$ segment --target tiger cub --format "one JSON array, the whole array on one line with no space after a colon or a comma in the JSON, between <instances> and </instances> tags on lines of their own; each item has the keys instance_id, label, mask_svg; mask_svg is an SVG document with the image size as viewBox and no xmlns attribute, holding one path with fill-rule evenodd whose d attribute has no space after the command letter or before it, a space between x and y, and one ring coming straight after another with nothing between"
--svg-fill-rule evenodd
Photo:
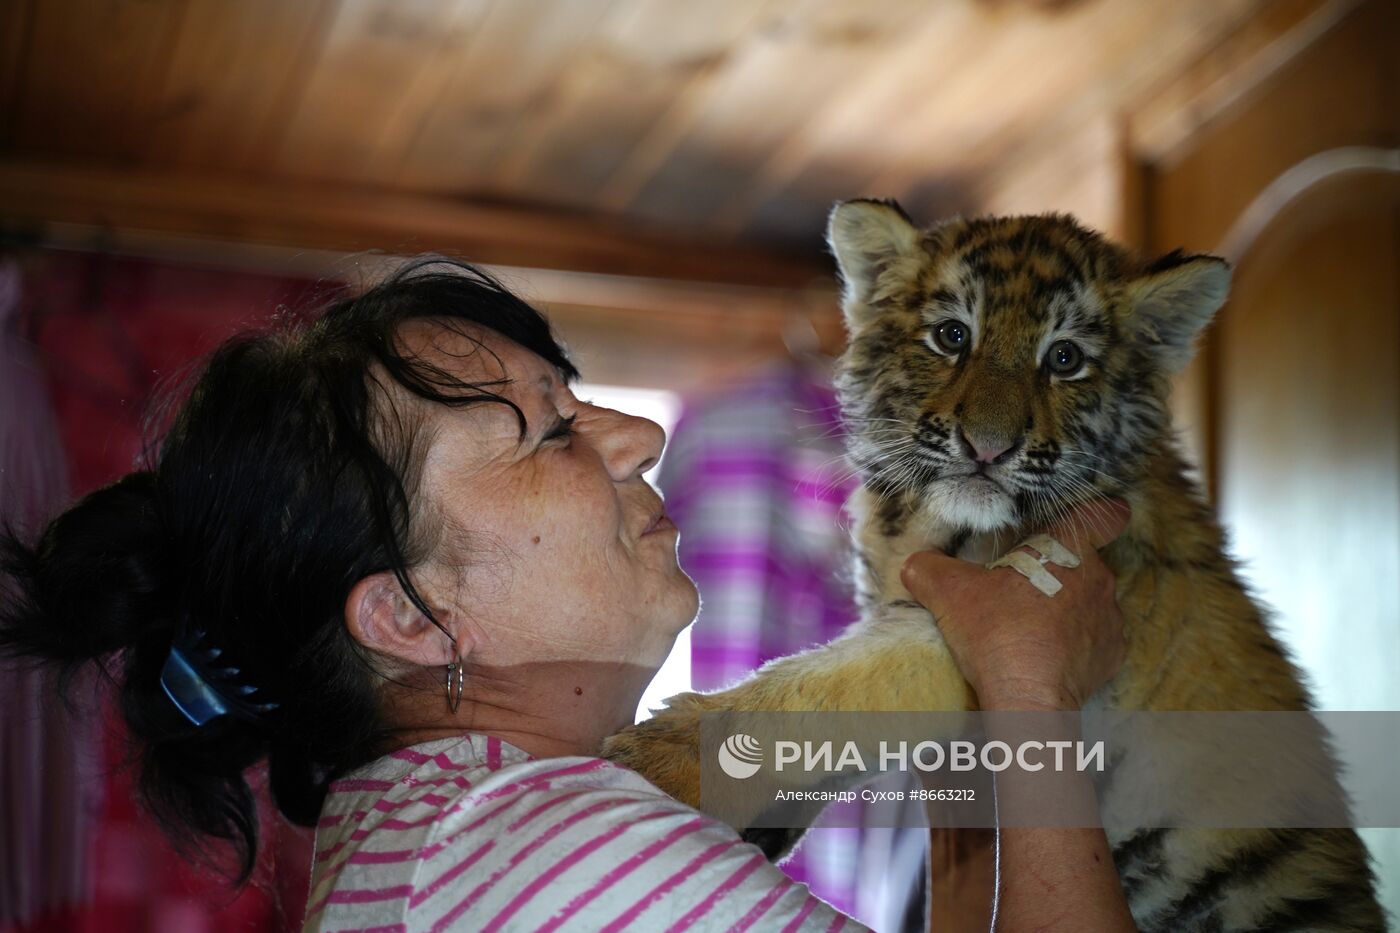
<instances>
[{"instance_id":1,"label":"tiger cub","mask_svg":"<svg viewBox=\"0 0 1400 933\"><path fill-rule=\"evenodd\" d=\"M1308 693L1224 554L1223 536L1174 444L1167 401L1172 377L1189 362L1196 337L1225 300L1231 275L1224 260L1177 252L1147 263L1062 215L955 220L920 231L893 202L851 201L836 205L827 234L844 282L843 308L850 337L836 376L852 461L864 482L851 501L861 619L831 644L770 663L746 681L718 693L675 696L657 716L609 740L604 751L687 803L698 802L698 721L707 710L963 710L976 702L935 628L900 582L899 569L908 554L931 545L987 559L1084 499L1116 495L1132 505L1130 528L1102 553L1117 577L1129 656L1093 704L1131 710L1302 710L1309 706ZM1366 851L1353 830L1157 830L1108 834L1135 920L1143 931L1385 930ZM1186 765L1152 762L1155 778L1186 783L1193 776Z\"/></svg>"}]
</instances>

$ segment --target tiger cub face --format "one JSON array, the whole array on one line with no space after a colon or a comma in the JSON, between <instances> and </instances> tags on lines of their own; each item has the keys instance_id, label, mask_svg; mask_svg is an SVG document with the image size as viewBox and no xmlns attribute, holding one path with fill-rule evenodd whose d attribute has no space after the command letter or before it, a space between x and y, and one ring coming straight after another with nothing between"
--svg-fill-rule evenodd
<instances>
[{"instance_id":1,"label":"tiger cub face","mask_svg":"<svg viewBox=\"0 0 1400 933\"><path fill-rule=\"evenodd\" d=\"M918 505L919 509L959 529L976 532L1050 522L1073 502L1129 489L1170 427L1167 399L1171 377L1188 363L1195 337L1226 298L1230 277L1228 264L1216 257L1173 254L1150 264L1139 262L1122 249L1063 215L958 219L920 231L893 202L851 201L836 206L827 233L845 284L843 307L851 339L836 378L855 466L882 501Z\"/></svg>"}]
</instances>

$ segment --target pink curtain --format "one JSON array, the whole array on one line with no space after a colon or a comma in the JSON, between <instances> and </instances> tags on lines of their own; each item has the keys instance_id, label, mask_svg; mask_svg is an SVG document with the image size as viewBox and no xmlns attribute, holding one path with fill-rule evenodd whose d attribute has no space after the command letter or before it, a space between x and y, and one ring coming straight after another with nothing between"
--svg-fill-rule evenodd
<instances>
[{"instance_id":1,"label":"pink curtain","mask_svg":"<svg viewBox=\"0 0 1400 933\"><path fill-rule=\"evenodd\" d=\"M749 374L714 395L690 400L674 431L658 478L669 512L681 529L680 561L699 586L703 605L692 635L692 682L697 689L716 689L736 681L768 660L834 639L856 616L847 575L850 541L842 506L858 482L843 458L843 434L828 374L812 366L786 363ZM835 804L781 868L830 903L880 930L923 929L922 884L927 832L921 829L861 828L859 804Z\"/></svg>"},{"instance_id":2,"label":"pink curtain","mask_svg":"<svg viewBox=\"0 0 1400 933\"><path fill-rule=\"evenodd\" d=\"M91 727L86 716L71 717L63 706L46 699L45 672L8 662L0 669L0 924L23 923L85 899L88 893L88 831L100 800ZM17 262L0 260L0 519L22 533L31 533L67 501L68 477L56 419L33 347L20 336L19 315L21 276ZM83 690L78 685L73 695L81 701Z\"/></svg>"},{"instance_id":3,"label":"pink curtain","mask_svg":"<svg viewBox=\"0 0 1400 933\"><path fill-rule=\"evenodd\" d=\"M73 497L113 482L132 469L143 446L142 416L159 380L181 371L235 331L265 322L279 306L301 307L320 287L304 280L171 265L100 254L41 251L25 254L24 319L44 365L24 351L22 369L0 361L0 435L7 458L35 448L10 439L11 427L21 427L39 443L61 444ZM138 802L123 723L108 699L87 725L86 745L96 759L90 785L95 791L82 825L89 840L88 891L78 906L46 909L39 920L10 929L0 911L0 933L268 933L300 929L311 858L311 831L289 825L268 806L264 810L262 855L251 885L236 891L210 869L187 864ZM54 878L53 859L31 834L10 840L9 793L0 788L0 886L10 877L9 854L17 853L25 878ZM31 757L50 746L51 732L0 738L0 783L14 753ZM41 431L35 402L23 400L9 386L17 371L27 374L29 397L43 398L41 376L58 422ZM79 817L69 783L44 780L45 812L68 811ZM62 476L61 469L37 474L49 478ZM7 500L0 497L0 509L9 514ZM47 833L48 816L36 824Z\"/></svg>"}]
</instances>

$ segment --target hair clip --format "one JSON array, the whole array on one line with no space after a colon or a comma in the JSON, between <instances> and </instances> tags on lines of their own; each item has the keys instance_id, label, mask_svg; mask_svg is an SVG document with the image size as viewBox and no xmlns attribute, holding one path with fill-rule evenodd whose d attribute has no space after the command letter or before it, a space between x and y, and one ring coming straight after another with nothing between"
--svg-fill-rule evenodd
<instances>
[{"instance_id":1,"label":"hair clip","mask_svg":"<svg viewBox=\"0 0 1400 933\"><path fill-rule=\"evenodd\" d=\"M278 708L278 703L257 702L255 696L260 688L237 682L239 668L229 665L220 667L213 664L223 652L220 648L208 645L203 630L187 630L182 628L159 675L161 687L174 705L194 726L201 727L213 720L231 713L252 719Z\"/></svg>"}]
</instances>

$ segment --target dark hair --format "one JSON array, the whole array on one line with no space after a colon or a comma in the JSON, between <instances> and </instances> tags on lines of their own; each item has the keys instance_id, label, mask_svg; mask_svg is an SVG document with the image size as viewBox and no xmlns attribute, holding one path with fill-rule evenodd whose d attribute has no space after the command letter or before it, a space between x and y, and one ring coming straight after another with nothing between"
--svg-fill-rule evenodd
<instances>
[{"instance_id":1,"label":"dark hair","mask_svg":"<svg viewBox=\"0 0 1400 933\"><path fill-rule=\"evenodd\" d=\"M7 530L0 541L9 590L0 609L0 653L41 659L59 667L61 691L83 665L95 662L113 681L133 745L143 800L179 843L201 833L230 841L237 858L239 883L250 876L257 850L257 810L244 771L266 758L274 800L282 813L297 824L314 825L331 779L372 759L385 735L369 654L347 632L342 612L352 586L368 575L391 570L419 609L433 618L408 576L432 530L410 505L416 471L415 419L393 404L383 374L421 400L453 407L492 401L511 406L525 431L522 410L496 392L504 381L467 384L420 358L403 355L394 338L401 323L424 317L484 326L541 356L569 380L578 376L541 314L482 271L458 261L424 256L361 294L336 301L308 321L283 320L268 331L237 335L214 351L145 468L84 498L46 527L31 547ZM195 728L163 693L159 677L175 638L196 629L241 671L237 678L278 708L258 715L227 715Z\"/></svg>"}]
</instances>

